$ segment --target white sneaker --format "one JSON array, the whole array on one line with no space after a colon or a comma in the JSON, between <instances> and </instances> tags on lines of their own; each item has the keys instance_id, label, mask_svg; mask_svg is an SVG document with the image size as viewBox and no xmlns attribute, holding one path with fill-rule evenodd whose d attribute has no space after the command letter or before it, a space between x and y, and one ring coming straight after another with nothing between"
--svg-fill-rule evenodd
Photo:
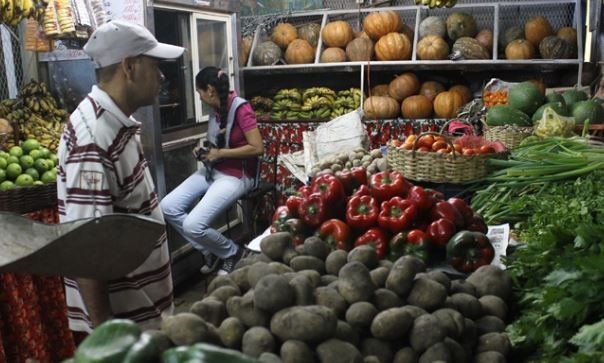
<instances>
[{"instance_id":1,"label":"white sneaker","mask_svg":"<svg viewBox=\"0 0 604 363\"><path fill-rule=\"evenodd\" d=\"M237 252L233 255L223 260L222 261L221 266L218 272L217 273L219 276L228 274L232 272L237 264L242 258L244 253L244 248L239 246Z\"/></svg>"},{"instance_id":2,"label":"white sneaker","mask_svg":"<svg viewBox=\"0 0 604 363\"><path fill-rule=\"evenodd\" d=\"M205 264L201 267L200 272L205 275L205 274L209 274L215 271L218 267L220 265L221 259L216 256L213 254L209 254L208 256L204 256Z\"/></svg>"}]
</instances>

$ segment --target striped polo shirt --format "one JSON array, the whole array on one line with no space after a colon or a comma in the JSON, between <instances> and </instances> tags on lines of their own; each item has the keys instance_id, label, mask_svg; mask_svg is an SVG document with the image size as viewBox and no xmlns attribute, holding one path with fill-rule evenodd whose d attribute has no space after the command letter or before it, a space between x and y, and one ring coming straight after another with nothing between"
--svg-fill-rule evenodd
<instances>
[{"instance_id":1,"label":"striped polo shirt","mask_svg":"<svg viewBox=\"0 0 604 363\"><path fill-rule=\"evenodd\" d=\"M91 92L79 105L65 126L58 149L57 187L60 222L89 217L96 214L121 213L130 213L146 215L164 222L151 176L140 144L140 123L122 112L107 93L94 85ZM108 281L109 299L114 317L135 320L145 329L158 328L162 317L173 313L173 291L169 251L165 233L157 242L155 248L143 264L123 278ZM69 323L71 330L89 332L93 329L75 279L65 278L65 284Z\"/></svg>"}]
</instances>

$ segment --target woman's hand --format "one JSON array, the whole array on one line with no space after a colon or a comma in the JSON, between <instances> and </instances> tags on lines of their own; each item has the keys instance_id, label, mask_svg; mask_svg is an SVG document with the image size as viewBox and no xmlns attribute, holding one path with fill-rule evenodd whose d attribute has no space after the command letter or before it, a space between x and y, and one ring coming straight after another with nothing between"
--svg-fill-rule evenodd
<instances>
[{"instance_id":1,"label":"woman's hand","mask_svg":"<svg viewBox=\"0 0 604 363\"><path fill-rule=\"evenodd\" d=\"M220 151L223 149L214 148L210 148L210 149L205 158L207 160L210 162L213 162L218 160L222 158Z\"/></svg>"}]
</instances>

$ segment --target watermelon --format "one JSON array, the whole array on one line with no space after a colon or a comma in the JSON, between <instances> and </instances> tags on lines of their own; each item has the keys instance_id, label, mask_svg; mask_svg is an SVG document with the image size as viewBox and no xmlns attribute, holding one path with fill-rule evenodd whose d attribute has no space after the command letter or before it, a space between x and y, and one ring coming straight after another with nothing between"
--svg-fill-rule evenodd
<instances>
[{"instance_id":1,"label":"watermelon","mask_svg":"<svg viewBox=\"0 0 604 363\"><path fill-rule=\"evenodd\" d=\"M536 122L542 118L543 112L545 108L549 106L550 107L558 114L564 116L570 116L568 111L564 103L562 102L548 102L543 105L533 114L532 119L533 122Z\"/></svg>"},{"instance_id":2,"label":"watermelon","mask_svg":"<svg viewBox=\"0 0 604 363\"><path fill-rule=\"evenodd\" d=\"M580 101L574 104L572 108L572 115L575 119L575 123L579 125L583 124L585 120L589 120L589 124L599 124L604 122L604 109L601 104L595 101L587 100L589 101Z\"/></svg>"},{"instance_id":3,"label":"watermelon","mask_svg":"<svg viewBox=\"0 0 604 363\"><path fill-rule=\"evenodd\" d=\"M512 107L523 112L527 115L533 115L544 102L544 97L536 86L530 82L522 82L511 87L508 94L508 104Z\"/></svg>"},{"instance_id":4,"label":"watermelon","mask_svg":"<svg viewBox=\"0 0 604 363\"><path fill-rule=\"evenodd\" d=\"M584 92L576 89L572 89L564 92L562 95L565 101L568 108L572 109L573 105L578 102L580 101L584 101L588 99L588 95Z\"/></svg>"},{"instance_id":5,"label":"watermelon","mask_svg":"<svg viewBox=\"0 0 604 363\"><path fill-rule=\"evenodd\" d=\"M548 103L552 103L561 102L566 108L566 103L562 94L555 92L553 92L546 95L546 102Z\"/></svg>"},{"instance_id":6,"label":"watermelon","mask_svg":"<svg viewBox=\"0 0 604 363\"><path fill-rule=\"evenodd\" d=\"M523 112L509 106L505 105L497 105L489 108L487 112L486 119L486 124L491 126L517 125L522 126L531 126L532 124L531 119Z\"/></svg>"}]
</instances>

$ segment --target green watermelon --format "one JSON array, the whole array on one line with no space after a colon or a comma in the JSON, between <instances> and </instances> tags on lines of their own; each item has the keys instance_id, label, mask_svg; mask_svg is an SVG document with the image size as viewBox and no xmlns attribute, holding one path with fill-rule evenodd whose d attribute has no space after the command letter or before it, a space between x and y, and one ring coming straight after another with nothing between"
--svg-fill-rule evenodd
<instances>
[{"instance_id":1,"label":"green watermelon","mask_svg":"<svg viewBox=\"0 0 604 363\"><path fill-rule=\"evenodd\" d=\"M566 102L563 97L562 94L555 92L553 92L546 95L546 102L548 103L557 102L561 102L566 108Z\"/></svg>"},{"instance_id":2,"label":"green watermelon","mask_svg":"<svg viewBox=\"0 0 604 363\"><path fill-rule=\"evenodd\" d=\"M533 122L536 122L542 118L543 112L545 108L549 106L550 107L558 114L564 116L570 116L568 111L564 103L562 102L548 102L543 105L533 114L532 119Z\"/></svg>"},{"instance_id":3,"label":"green watermelon","mask_svg":"<svg viewBox=\"0 0 604 363\"><path fill-rule=\"evenodd\" d=\"M604 122L604 109L601 104L595 101L588 100L586 101L580 101L574 104L572 110L572 115L575 119L575 123L579 125L583 124L585 120L589 120L589 124L599 124Z\"/></svg>"},{"instance_id":4,"label":"green watermelon","mask_svg":"<svg viewBox=\"0 0 604 363\"><path fill-rule=\"evenodd\" d=\"M532 83L527 81L515 85L510 88L508 95L508 104L512 107L528 115L532 115L544 102L544 97L536 86Z\"/></svg>"},{"instance_id":5,"label":"green watermelon","mask_svg":"<svg viewBox=\"0 0 604 363\"><path fill-rule=\"evenodd\" d=\"M518 125L521 126L531 126L532 124L531 119L523 112L509 106L505 105L496 105L498 106L493 106L488 109L486 117L486 124L490 126Z\"/></svg>"},{"instance_id":6,"label":"green watermelon","mask_svg":"<svg viewBox=\"0 0 604 363\"><path fill-rule=\"evenodd\" d=\"M576 89L572 89L564 92L562 95L565 101L568 108L572 109L574 104L580 101L584 101L588 99L588 95L584 92Z\"/></svg>"}]
</instances>

